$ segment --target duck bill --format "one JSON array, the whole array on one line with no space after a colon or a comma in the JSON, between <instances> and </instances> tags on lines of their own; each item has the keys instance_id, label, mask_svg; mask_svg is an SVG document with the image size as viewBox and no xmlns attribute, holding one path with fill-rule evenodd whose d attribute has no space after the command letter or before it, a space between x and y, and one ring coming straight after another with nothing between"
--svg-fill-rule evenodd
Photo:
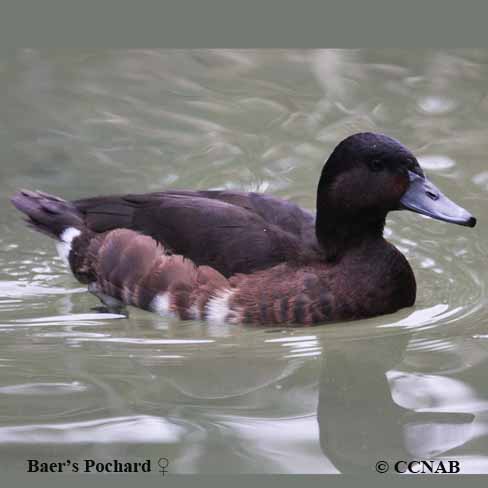
<instances>
[{"instance_id":1,"label":"duck bill","mask_svg":"<svg viewBox=\"0 0 488 488\"><path fill-rule=\"evenodd\" d=\"M456 204L448 198L430 181L425 177L409 171L410 185L400 201L400 208L405 209L428 216L435 219L470 227L474 227L477 219L464 209Z\"/></svg>"}]
</instances>

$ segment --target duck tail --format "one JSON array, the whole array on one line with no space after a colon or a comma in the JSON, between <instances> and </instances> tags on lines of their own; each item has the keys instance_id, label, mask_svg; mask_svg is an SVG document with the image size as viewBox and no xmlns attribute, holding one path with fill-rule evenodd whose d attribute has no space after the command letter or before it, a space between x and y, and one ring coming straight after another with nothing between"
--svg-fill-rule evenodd
<instances>
[{"instance_id":1,"label":"duck tail","mask_svg":"<svg viewBox=\"0 0 488 488\"><path fill-rule=\"evenodd\" d=\"M79 234L84 228L82 216L72 203L55 196L40 191L20 190L10 199L13 205L27 216L26 221L28 226L38 231L58 240L63 241L67 232L73 234L74 231L67 231L70 229L78 230Z\"/></svg>"}]
</instances>

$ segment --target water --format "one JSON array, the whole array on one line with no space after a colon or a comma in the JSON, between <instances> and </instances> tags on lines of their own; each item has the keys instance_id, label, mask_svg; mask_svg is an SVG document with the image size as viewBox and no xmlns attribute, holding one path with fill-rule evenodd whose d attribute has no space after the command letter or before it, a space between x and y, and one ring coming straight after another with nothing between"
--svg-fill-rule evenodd
<instances>
[{"instance_id":1,"label":"water","mask_svg":"<svg viewBox=\"0 0 488 488\"><path fill-rule=\"evenodd\" d=\"M488 50L441 51L110 51L78 52L22 50L0 58L0 413L0 462L3 469L25 470L26 458L54 461L168 459L170 473L320 473L372 471L377 460L424 459L459 459L462 472L488 472L488 408L487 241L488 173L485 159L488 152ZM432 180L451 198L478 217L478 227L469 229L430 220L407 212L390 214L386 234L406 255L414 268L419 288L415 307L370 320L305 329L224 327L166 320L132 308L129 318L94 312L97 300L83 290L57 258L52 241L28 230L7 199L19 187L43 190L69 198L120 192L140 192L170 188L226 188L263 191L292 199L308 208L314 208L315 188L323 162L339 139L359 130L381 131L398 138L415 152Z\"/></svg>"}]
</instances>

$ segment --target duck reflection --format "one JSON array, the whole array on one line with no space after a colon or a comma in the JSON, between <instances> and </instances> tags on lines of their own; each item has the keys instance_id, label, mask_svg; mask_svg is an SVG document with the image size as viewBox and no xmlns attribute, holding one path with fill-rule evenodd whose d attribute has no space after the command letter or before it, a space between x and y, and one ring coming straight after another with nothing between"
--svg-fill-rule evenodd
<instances>
[{"instance_id":1,"label":"duck reflection","mask_svg":"<svg viewBox=\"0 0 488 488\"><path fill-rule=\"evenodd\" d=\"M443 411L443 405L438 405L439 409L414 408L418 403L417 392L423 397L423 388L434 378L448 389L459 382L446 377L431 377L401 372L395 369L401 362L412 334L406 334L341 341L336 347L325 350L319 385L318 421L321 450L340 472L374 471L376 462L383 460L393 463L400 460L429 459L467 441L472 435L473 413ZM410 403L411 408L405 408Z\"/></svg>"},{"instance_id":2,"label":"duck reflection","mask_svg":"<svg viewBox=\"0 0 488 488\"><path fill-rule=\"evenodd\" d=\"M145 401L146 414L158 412L188 431L174 458L173 468L179 472L220 473L330 473L374 472L377 461L384 460L391 464L398 461L445 459L461 459L462 472L486 470L486 461L480 461L488 431L486 395L471 386L471 377L485 374L488 355L487 350L469 336L453 336L451 331L428 330L412 332L396 327L378 327L376 323L366 323L350 330L334 326L302 332L238 330L239 335L208 336L205 344L180 344L177 355L167 355L163 345L159 355L140 354L141 362L150 374L148 384L136 383L134 396Z\"/></svg>"}]
</instances>

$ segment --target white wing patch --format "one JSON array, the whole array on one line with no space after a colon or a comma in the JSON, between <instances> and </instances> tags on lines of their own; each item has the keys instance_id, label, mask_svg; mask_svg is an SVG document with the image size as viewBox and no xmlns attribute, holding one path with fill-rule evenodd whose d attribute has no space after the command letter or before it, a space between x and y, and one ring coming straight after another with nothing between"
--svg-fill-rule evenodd
<instances>
[{"instance_id":1,"label":"white wing patch","mask_svg":"<svg viewBox=\"0 0 488 488\"><path fill-rule=\"evenodd\" d=\"M59 255L66 265L70 265L68 260L70 252L72 247L72 243L73 239L77 237L81 234L80 230L73 227L68 227L61 233L60 238L60 242L56 242L56 247Z\"/></svg>"}]
</instances>

